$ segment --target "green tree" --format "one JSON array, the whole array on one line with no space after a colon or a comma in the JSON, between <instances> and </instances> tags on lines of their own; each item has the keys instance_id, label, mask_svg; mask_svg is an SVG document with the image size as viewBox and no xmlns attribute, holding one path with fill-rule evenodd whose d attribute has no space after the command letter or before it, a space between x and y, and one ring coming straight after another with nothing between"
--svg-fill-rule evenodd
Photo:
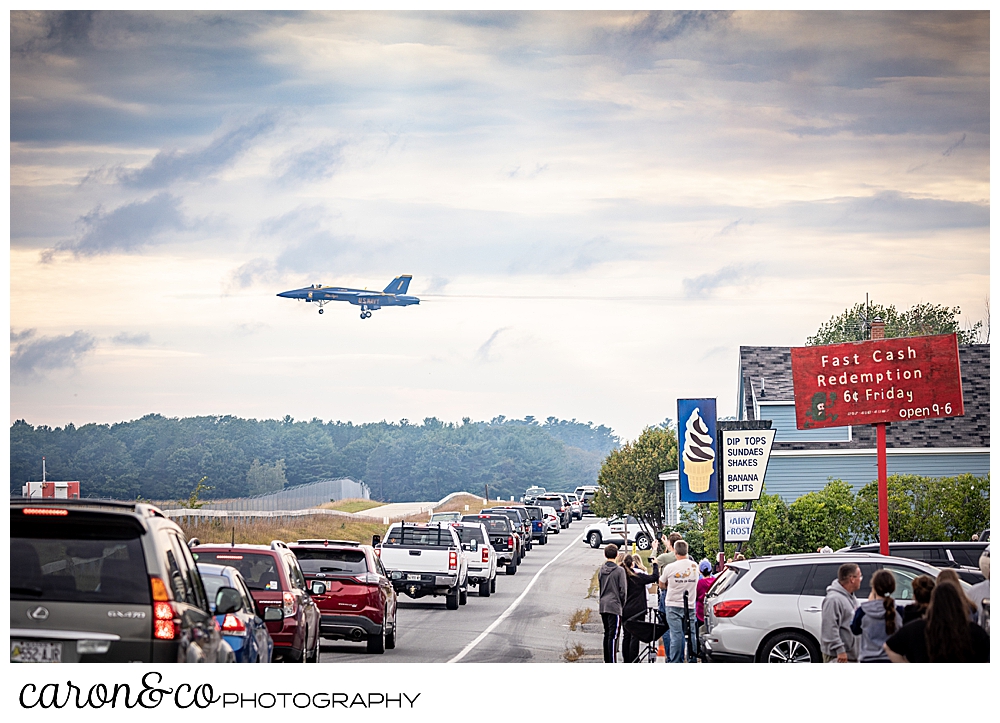
<instances>
[{"instance_id":1,"label":"green tree","mask_svg":"<svg viewBox=\"0 0 1000 723\"><path fill-rule=\"evenodd\" d=\"M287 482L285 475L285 467L284 460L279 460L272 465L262 464L255 458L247 472L247 482L248 492L251 496L275 492L283 489Z\"/></svg>"},{"instance_id":2,"label":"green tree","mask_svg":"<svg viewBox=\"0 0 1000 723\"><path fill-rule=\"evenodd\" d=\"M786 539L789 552L813 552L825 545L838 549L848 545L850 540L850 529L854 514L854 494L851 485L840 480L831 480L822 490L808 493L799 497L788 507Z\"/></svg>"},{"instance_id":3,"label":"green tree","mask_svg":"<svg viewBox=\"0 0 1000 723\"><path fill-rule=\"evenodd\" d=\"M944 540L946 533L945 514L941 504L940 480L914 475L890 475L887 479L887 503L890 540L895 542ZM851 526L852 538L857 542L869 542L879 539L878 494L878 482L874 481L861 488L855 496L854 509L854 519Z\"/></svg>"},{"instance_id":4,"label":"green tree","mask_svg":"<svg viewBox=\"0 0 1000 723\"><path fill-rule=\"evenodd\" d=\"M901 313L892 305L885 306L872 302L867 306L863 303L857 304L822 324L814 335L807 338L806 344L812 346L854 341L869 340L870 321L879 317L885 324L885 338L956 333L960 344L981 343L983 335L983 321L979 321L965 330L961 329L959 319L960 307L950 307L921 302Z\"/></svg>"},{"instance_id":5,"label":"green tree","mask_svg":"<svg viewBox=\"0 0 1000 723\"><path fill-rule=\"evenodd\" d=\"M677 438L673 429L647 427L635 442L626 443L622 448L612 451L605 460L598 475L599 488L591 505L598 515L606 516L630 514L645 522L651 529L658 530L662 528L665 505L663 484L658 477L660 473L677 469Z\"/></svg>"},{"instance_id":6,"label":"green tree","mask_svg":"<svg viewBox=\"0 0 1000 723\"><path fill-rule=\"evenodd\" d=\"M937 488L944 514L946 534L946 539L953 541L971 540L971 536L990 526L990 474L980 478L968 473L954 478L942 478L937 481Z\"/></svg>"}]
</instances>

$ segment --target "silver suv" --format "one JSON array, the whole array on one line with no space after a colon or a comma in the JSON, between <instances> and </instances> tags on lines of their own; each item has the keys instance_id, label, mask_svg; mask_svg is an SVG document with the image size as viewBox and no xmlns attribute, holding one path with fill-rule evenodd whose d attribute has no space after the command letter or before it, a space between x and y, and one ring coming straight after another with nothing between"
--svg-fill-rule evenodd
<instances>
[{"instance_id":1,"label":"silver suv","mask_svg":"<svg viewBox=\"0 0 1000 723\"><path fill-rule=\"evenodd\" d=\"M880 567L894 572L897 587L893 597L901 604L909 604L913 599L912 580L921 574L937 578L939 569L916 560L861 553L812 554L777 556L733 562L722 572L705 596L705 625L701 632L702 648L713 662L821 662L820 640L821 608L826 589L836 578L839 565L850 562L860 566L863 577L862 586L854 595L861 601L869 597L871 577Z\"/></svg>"}]
</instances>

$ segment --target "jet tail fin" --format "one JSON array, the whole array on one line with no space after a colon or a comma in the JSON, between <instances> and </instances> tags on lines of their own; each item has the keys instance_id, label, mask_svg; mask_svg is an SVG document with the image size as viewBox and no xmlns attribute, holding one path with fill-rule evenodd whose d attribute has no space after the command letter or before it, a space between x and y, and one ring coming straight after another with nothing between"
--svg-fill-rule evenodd
<instances>
[{"instance_id":1,"label":"jet tail fin","mask_svg":"<svg viewBox=\"0 0 1000 723\"><path fill-rule=\"evenodd\" d=\"M402 275L397 277L384 289L384 293L399 294L406 294L408 289L409 284L412 279L412 275Z\"/></svg>"}]
</instances>

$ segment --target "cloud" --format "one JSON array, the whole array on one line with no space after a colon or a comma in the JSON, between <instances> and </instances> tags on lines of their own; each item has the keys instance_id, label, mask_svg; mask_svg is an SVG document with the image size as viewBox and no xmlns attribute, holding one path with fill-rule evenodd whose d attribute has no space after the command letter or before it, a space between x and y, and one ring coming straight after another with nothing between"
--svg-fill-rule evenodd
<instances>
[{"instance_id":1,"label":"cloud","mask_svg":"<svg viewBox=\"0 0 1000 723\"><path fill-rule=\"evenodd\" d=\"M480 346L476 353L476 360L481 363L486 363L496 360L492 355L492 349L493 345L497 339L503 332L507 331L512 327L501 327L494 331L484 344Z\"/></svg>"},{"instance_id":2,"label":"cloud","mask_svg":"<svg viewBox=\"0 0 1000 723\"><path fill-rule=\"evenodd\" d=\"M756 265L750 264L734 264L722 267L715 271L700 275L694 278L685 278L682 282L683 293L688 298L709 297L718 289L729 286L741 285L752 279L756 270Z\"/></svg>"},{"instance_id":3,"label":"cloud","mask_svg":"<svg viewBox=\"0 0 1000 723\"><path fill-rule=\"evenodd\" d=\"M230 288L247 288L260 281L271 281L277 276L274 262L264 258L256 258L245 263L232 272L226 285Z\"/></svg>"},{"instance_id":4,"label":"cloud","mask_svg":"<svg viewBox=\"0 0 1000 723\"><path fill-rule=\"evenodd\" d=\"M96 340L91 334L80 330L68 335L36 337L34 328L18 333L11 332L12 352L10 358L11 381L24 382L37 380L50 371L75 368L81 358L96 347Z\"/></svg>"},{"instance_id":5,"label":"cloud","mask_svg":"<svg viewBox=\"0 0 1000 723\"><path fill-rule=\"evenodd\" d=\"M117 346L146 346L151 342L151 338L149 332L138 332L136 333L122 332L111 338L111 343Z\"/></svg>"},{"instance_id":6,"label":"cloud","mask_svg":"<svg viewBox=\"0 0 1000 723\"><path fill-rule=\"evenodd\" d=\"M78 256L91 256L119 252L131 252L153 243L157 237L168 231L183 231L189 226L179 208L181 199L163 191L145 201L135 201L106 213L100 205L79 219L85 231L77 240L60 244L43 254L43 260L50 261L56 251L69 251Z\"/></svg>"},{"instance_id":7,"label":"cloud","mask_svg":"<svg viewBox=\"0 0 1000 723\"><path fill-rule=\"evenodd\" d=\"M344 163L343 150L348 145L346 141L330 142L321 143L305 149L289 151L281 156L272 163L272 169L281 181L287 182L302 181L315 181L327 179L335 175Z\"/></svg>"},{"instance_id":8,"label":"cloud","mask_svg":"<svg viewBox=\"0 0 1000 723\"><path fill-rule=\"evenodd\" d=\"M250 121L220 136L201 149L186 152L178 151L160 151L147 165L137 169L116 168L106 171L99 169L90 173L84 180L110 175L114 180L126 187L142 189L164 187L175 181L196 179L210 176L228 166L249 149L255 140L274 129L276 125L276 113L266 112L257 116Z\"/></svg>"}]
</instances>

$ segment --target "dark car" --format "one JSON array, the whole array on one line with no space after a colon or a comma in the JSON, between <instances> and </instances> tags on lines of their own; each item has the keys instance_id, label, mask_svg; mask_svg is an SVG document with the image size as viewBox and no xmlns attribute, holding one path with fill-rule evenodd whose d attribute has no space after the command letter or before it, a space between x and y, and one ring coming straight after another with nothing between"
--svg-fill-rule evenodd
<instances>
[{"instance_id":1,"label":"dark car","mask_svg":"<svg viewBox=\"0 0 1000 723\"><path fill-rule=\"evenodd\" d=\"M889 555L897 557L919 560L938 568L953 568L961 579L970 584L977 584L985 579L979 568L979 558L987 546L988 542L889 542ZM837 552L879 553L880 549L878 543L843 548Z\"/></svg>"},{"instance_id":2,"label":"dark car","mask_svg":"<svg viewBox=\"0 0 1000 723\"><path fill-rule=\"evenodd\" d=\"M530 518L532 526L532 535L533 539L538 540L539 544L543 545L547 544L547 529L541 507L532 505L525 505L523 509L526 511Z\"/></svg>"},{"instance_id":3,"label":"dark car","mask_svg":"<svg viewBox=\"0 0 1000 723\"><path fill-rule=\"evenodd\" d=\"M497 566L505 565L505 575L515 575L519 562L518 551L519 539L510 519L507 515L493 514L485 512L476 515L464 515L461 521L482 523L486 528L491 544L497 555Z\"/></svg>"},{"instance_id":4,"label":"dark car","mask_svg":"<svg viewBox=\"0 0 1000 723\"><path fill-rule=\"evenodd\" d=\"M266 607L281 607L282 619L266 623L274 645L274 657L283 661L317 663L319 658L320 634L320 614L295 555L283 541L272 541L271 546L243 544L205 544L194 547L193 552L198 562L232 566L240 571L258 607L266 613ZM319 585L315 590L325 592L325 585Z\"/></svg>"},{"instance_id":5,"label":"dark car","mask_svg":"<svg viewBox=\"0 0 1000 723\"><path fill-rule=\"evenodd\" d=\"M582 497L582 509L583 515L588 515L593 514L591 508L591 504L596 493L596 490L585 490Z\"/></svg>"},{"instance_id":6,"label":"dark car","mask_svg":"<svg viewBox=\"0 0 1000 723\"><path fill-rule=\"evenodd\" d=\"M153 505L82 499L11 500L10 532L10 633L12 662L231 662L234 658L213 617L208 596L181 529Z\"/></svg>"},{"instance_id":7,"label":"dark car","mask_svg":"<svg viewBox=\"0 0 1000 723\"><path fill-rule=\"evenodd\" d=\"M541 507L547 506L553 508L560 519L560 526L564 529L569 527L573 518L571 506L567 499L561 495L556 493L548 493L541 495L535 499L534 504Z\"/></svg>"},{"instance_id":8,"label":"dark car","mask_svg":"<svg viewBox=\"0 0 1000 723\"><path fill-rule=\"evenodd\" d=\"M267 629L266 620L259 615L251 593L238 570L233 567L201 562L197 565L210 600L215 600L211 607L225 640L233 650L236 663L271 663L273 642ZM282 615L278 607L266 607L263 612L271 620L280 620Z\"/></svg>"},{"instance_id":9,"label":"dark car","mask_svg":"<svg viewBox=\"0 0 1000 723\"><path fill-rule=\"evenodd\" d=\"M289 546L297 558L308 582L320 581L328 587L325 593L313 596L321 615L321 634L323 638L366 642L368 653L381 654L387 649L395 649L397 629L397 597L389 578L373 548L355 541L327 540L300 540Z\"/></svg>"},{"instance_id":10,"label":"dark car","mask_svg":"<svg viewBox=\"0 0 1000 723\"><path fill-rule=\"evenodd\" d=\"M482 511L483 513L500 514L507 516L511 521L513 527L520 538L521 546L521 558L518 563L531 548L532 534L530 520L522 508L502 507L489 508Z\"/></svg>"}]
</instances>

